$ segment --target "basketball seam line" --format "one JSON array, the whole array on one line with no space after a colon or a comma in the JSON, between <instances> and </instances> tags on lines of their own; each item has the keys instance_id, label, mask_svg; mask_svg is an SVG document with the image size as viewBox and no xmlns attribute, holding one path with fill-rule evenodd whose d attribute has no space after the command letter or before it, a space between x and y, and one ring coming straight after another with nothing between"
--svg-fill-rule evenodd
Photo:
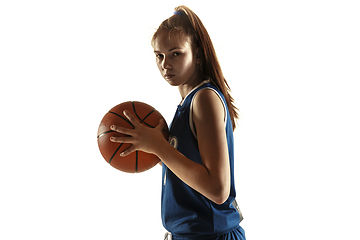
<instances>
[{"instance_id":1,"label":"basketball seam line","mask_svg":"<svg viewBox=\"0 0 360 240\"><path fill-rule=\"evenodd\" d=\"M132 123L127 119L120 115L114 112L110 111L108 112L112 114L113 114L121 118L131 125L133 127L134 127Z\"/></svg>"},{"instance_id":2,"label":"basketball seam line","mask_svg":"<svg viewBox=\"0 0 360 240\"><path fill-rule=\"evenodd\" d=\"M137 113L135 106L135 103L133 102L131 102L133 107L133 110L136 116L140 121L140 123L143 123L149 127L154 128L156 128L150 125L145 122L144 122L146 118L150 116L152 113L156 111L156 109L154 109L150 112L142 119L140 117Z\"/></svg>"},{"instance_id":3,"label":"basketball seam line","mask_svg":"<svg viewBox=\"0 0 360 240\"><path fill-rule=\"evenodd\" d=\"M110 130L105 132L104 132L98 135L97 138L99 138L106 134L113 132L116 132L112 130Z\"/></svg>"},{"instance_id":4,"label":"basketball seam line","mask_svg":"<svg viewBox=\"0 0 360 240\"><path fill-rule=\"evenodd\" d=\"M153 110L146 116L145 117L142 121L143 123L152 128L154 128L154 127L150 125L145 122L145 119L151 115L152 113L156 111L155 109Z\"/></svg>"},{"instance_id":5,"label":"basketball seam line","mask_svg":"<svg viewBox=\"0 0 360 240\"><path fill-rule=\"evenodd\" d=\"M110 164L114 157L121 147L122 147L123 143L122 142L113 154L109 161L109 165Z\"/></svg>"},{"instance_id":6,"label":"basketball seam line","mask_svg":"<svg viewBox=\"0 0 360 240\"><path fill-rule=\"evenodd\" d=\"M136 159L135 172L136 174L138 171L138 151L136 151Z\"/></svg>"}]
</instances>

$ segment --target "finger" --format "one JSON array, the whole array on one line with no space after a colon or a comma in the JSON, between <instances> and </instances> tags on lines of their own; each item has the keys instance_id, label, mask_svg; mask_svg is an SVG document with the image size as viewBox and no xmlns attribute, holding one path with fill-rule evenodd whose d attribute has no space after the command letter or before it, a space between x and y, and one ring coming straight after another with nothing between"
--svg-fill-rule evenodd
<instances>
[{"instance_id":1,"label":"finger","mask_svg":"<svg viewBox=\"0 0 360 240\"><path fill-rule=\"evenodd\" d=\"M136 151L136 147L135 149L134 145L131 146L127 149L120 153L121 158L122 157L125 157Z\"/></svg>"},{"instance_id":2,"label":"finger","mask_svg":"<svg viewBox=\"0 0 360 240\"><path fill-rule=\"evenodd\" d=\"M124 134L132 136L130 135L132 135L132 131L133 129L126 128L117 126L115 125L111 125L110 128L111 130Z\"/></svg>"},{"instance_id":3,"label":"finger","mask_svg":"<svg viewBox=\"0 0 360 240\"><path fill-rule=\"evenodd\" d=\"M155 128L162 130L163 130L165 126L165 122L162 118L161 120L160 118L158 126Z\"/></svg>"},{"instance_id":4,"label":"finger","mask_svg":"<svg viewBox=\"0 0 360 240\"><path fill-rule=\"evenodd\" d=\"M129 111L125 110L124 109L123 113L128 120L132 123L135 128L140 125L140 123L135 116L130 113Z\"/></svg>"},{"instance_id":5,"label":"finger","mask_svg":"<svg viewBox=\"0 0 360 240\"><path fill-rule=\"evenodd\" d=\"M110 137L110 141L118 143L133 143L134 141L135 140L131 137L112 137L114 136Z\"/></svg>"}]
</instances>

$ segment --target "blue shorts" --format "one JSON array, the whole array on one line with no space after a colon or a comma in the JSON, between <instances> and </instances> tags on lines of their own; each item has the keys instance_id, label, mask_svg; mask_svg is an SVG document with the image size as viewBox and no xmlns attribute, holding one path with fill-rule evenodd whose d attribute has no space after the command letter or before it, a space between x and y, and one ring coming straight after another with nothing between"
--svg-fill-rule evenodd
<instances>
[{"instance_id":1,"label":"blue shorts","mask_svg":"<svg viewBox=\"0 0 360 240\"><path fill-rule=\"evenodd\" d=\"M245 233L244 229L240 226L238 228L220 236L213 238L207 238L207 240L246 240ZM189 239L191 240L193 238L186 238L178 236L170 236L172 235L168 233L166 234L165 235L165 240L185 240ZM202 237L201 239L203 239Z\"/></svg>"},{"instance_id":2,"label":"blue shorts","mask_svg":"<svg viewBox=\"0 0 360 240\"><path fill-rule=\"evenodd\" d=\"M245 232L243 228L240 225L238 228L230 232L215 238L210 240L246 240L245 236Z\"/></svg>"}]
</instances>

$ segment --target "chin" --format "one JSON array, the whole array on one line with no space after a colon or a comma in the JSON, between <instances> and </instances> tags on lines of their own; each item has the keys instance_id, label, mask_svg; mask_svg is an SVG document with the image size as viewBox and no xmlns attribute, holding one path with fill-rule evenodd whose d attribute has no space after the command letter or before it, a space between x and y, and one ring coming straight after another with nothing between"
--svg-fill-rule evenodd
<instances>
[{"instance_id":1,"label":"chin","mask_svg":"<svg viewBox=\"0 0 360 240\"><path fill-rule=\"evenodd\" d=\"M173 79L164 79L172 86L176 86L180 85L178 84L174 81L171 80Z\"/></svg>"}]
</instances>

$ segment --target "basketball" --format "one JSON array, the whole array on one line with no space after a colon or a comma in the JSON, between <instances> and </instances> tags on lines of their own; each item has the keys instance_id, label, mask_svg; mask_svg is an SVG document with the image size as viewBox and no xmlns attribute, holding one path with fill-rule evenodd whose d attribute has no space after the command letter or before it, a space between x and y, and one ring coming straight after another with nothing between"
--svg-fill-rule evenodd
<instances>
[{"instance_id":1,"label":"basketball","mask_svg":"<svg viewBox=\"0 0 360 240\"><path fill-rule=\"evenodd\" d=\"M115 125L122 127L134 129L134 128L130 121L125 116L122 111L126 110L129 111L132 115L138 119L141 124L154 129L159 124L160 118L165 120L162 116L156 109L149 105L142 102L130 101L119 104L108 111L103 118L98 129L97 138L99 149L104 159L113 167L121 171L129 173L139 173L148 170L156 165L160 160L157 156L140 151L136 151L125 157L120 156L120 153L129 148L132 145L128 143L118 143L110 141L110 137L124 137L125 135L114 131L110 129L110 126ZM168 126L165 123L165 127L162 131L165 139L168 140L169 134Z\"/></svg>"}]
</instances>

